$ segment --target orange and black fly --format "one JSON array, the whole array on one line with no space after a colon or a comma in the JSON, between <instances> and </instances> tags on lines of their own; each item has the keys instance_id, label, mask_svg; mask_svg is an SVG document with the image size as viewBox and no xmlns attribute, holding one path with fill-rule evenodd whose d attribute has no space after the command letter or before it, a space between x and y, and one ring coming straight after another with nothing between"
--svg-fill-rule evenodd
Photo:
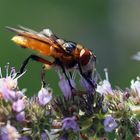
<instances>
[{"instance_id":1,"label":"orange and black fly","mask_svg":"<svg viewBox=\"0 0 140 140\"><path fill-rule=\"evenodd\" d=\"M80 73L87 81L90 85L94 86L91 80L90 76L95 66L96 56L88 49L82 46L81 44L59 38L49 29L44 29L40 32L37 32L27 28L21 26L17 29L9 27L5 27L12 31L16 33L16 34L12 39L12 41L16 43L18 45L24 48L28 48L34 50L38 52L42 55L52 57L54 61L49 61L39 56L35 55L30 55L23 63L20 69L21 74L24 70L29 60L32 59L39 62L44 63L46 68L54 66L60 66L65 75L69 82L70 86L71 86L69 79L66 73L66 70L73 69L78 69Z\"/></svg>"}]
</instances>

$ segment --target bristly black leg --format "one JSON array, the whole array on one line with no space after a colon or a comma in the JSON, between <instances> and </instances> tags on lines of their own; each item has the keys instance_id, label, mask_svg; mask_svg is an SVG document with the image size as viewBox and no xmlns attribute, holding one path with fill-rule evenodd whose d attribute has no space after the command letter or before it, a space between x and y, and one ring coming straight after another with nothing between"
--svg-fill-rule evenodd
<instances>
[{"instance_id":1,"label":"bristly black leg","mask_svg":"<svg viewBox=\"0 0 140 140\"><path fill-rule=\"evenodd\" d=\"M93 88L94 89L97 87L92 83L91 78L90 80L88 76L87 78L87 76L84 72L83 74L82 68L80 62L78 62L78 66L79 70L80 73L83 77Z\"/></svg>"},{"instance_id":2,"label":"bristly black leg","mask_svg":"<svg viewBox=\"0 0 140 140\"><path fill-rule=\"evenodd\" d=\"M67 80L68 80L69 85L72 91L74 89L71 84L70 80L66 73L65 69L63 65L61 65L62 70L64 74L65 75Z\"/></svg>"},{"instance_id":3,"label":"bristly black leg","mask_svg":"<svg viewBox=\"0 0 140 140\"><path fill-rule=\"evenodd\" d=\"M66 77L66 78L68 81L69 85L72 91L74 89L71 84L70 80L66 73L66 71L62 63L63 62L60 62L57 58L56 62L62 69L62 71Z\"/></svg>"},{"instance_id":4,"label":"bristly black leg","mask_svg":"<svg viewBox=\"0 0 140 140\"><path fill-rule=\"evenodd\" d=\"M35 61L43 63L43 64L52 65L53 63L46 60L36 55L30 55L30 56L26 58L23 62L21 66L18 74L22 74L24 72L25 68L27 65L30 59L34 60Z\"/></svg>"},{"instance_id":5,"label":"bristly black leg","mask_svg":"<svg viewBox=\"0 0 140 140\"><path fill-rule=\"evenodd\" d=\"M41 78L42 86L45 87L46 86L45 77L45 65L43 65L42 68L41 74Z\"/></svg>"}]
</instances>

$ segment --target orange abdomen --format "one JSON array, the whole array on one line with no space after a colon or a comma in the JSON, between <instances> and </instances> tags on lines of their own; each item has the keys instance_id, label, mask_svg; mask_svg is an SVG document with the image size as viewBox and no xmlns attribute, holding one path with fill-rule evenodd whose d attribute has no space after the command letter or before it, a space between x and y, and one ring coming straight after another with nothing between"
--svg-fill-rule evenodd
<instances>
[{"instance_id":1,"label":"orange abdomen","mask_svg":"<svg viewBox=\"0 0 140 140\"><path fill-rule=\"evenodd\" d=\"M29 48L38 52L43 55L51 56L52 55L51 51L52 53L51 48L51 46L45 42L42 42L38 40L32 39L34 38L25 37L17 35L18 36L14 36L12 39L12 42L13 40L16 44L26 48Z\"/></svg>"}]
</instances>

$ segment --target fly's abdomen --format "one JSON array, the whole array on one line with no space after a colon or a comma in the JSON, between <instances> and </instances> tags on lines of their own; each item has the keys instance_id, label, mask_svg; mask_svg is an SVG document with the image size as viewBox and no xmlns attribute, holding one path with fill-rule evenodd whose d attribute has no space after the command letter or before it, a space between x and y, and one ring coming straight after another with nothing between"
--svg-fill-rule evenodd
<instances>
[{"instance_id":1,"label":"fly's abdomen","mask_svg":"<svg viewBox=\"0 0 140 140\"><path fill-rule=\"evenodd\" d=\"M50 56L51 54L51 52L50 45L44 42L42 42L38 40L36 40L32 38L22 36L18 35L16 37L15 35L12 39L12 41L16 43L16 44L25 48L29 48L38 52L44 55Z\"/></svg>"}]
</instances>

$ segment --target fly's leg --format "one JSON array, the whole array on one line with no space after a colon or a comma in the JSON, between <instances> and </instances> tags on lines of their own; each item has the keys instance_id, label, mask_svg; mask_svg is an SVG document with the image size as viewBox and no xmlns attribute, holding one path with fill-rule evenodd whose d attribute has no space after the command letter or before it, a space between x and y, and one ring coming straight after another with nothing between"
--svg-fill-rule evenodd
<instances>
[{"instance_id":1,"label":"fly's leg","mask_svg":"<svg viewBox=\"0 0 140 140\"><path fill-rule=\"evenodd\" d=\"M30 59L31 59L38 62L45 64L42 68L41 75L41 82L43 87L47 86L46 85L45 78L45 69L46 67L44 66L47 65L48 66L52 66L54 63L55 62L51 62L40 57L36 55L31 55L25 59L22 64L18 73L19 75L23 73Z\"/></svg>"},{"instance_id":2,"label":"fly's leg","mask_svg":"<svg viewBox=\"0 0 140 140\"><path fill-rule=\"evenodd\" d=\"M72 91L74 89L73 86L72 86L69 78L64 67L64 66L61 61L57 60L56 61L61 68L62 68L62 72L63 72L65 76L68 81L69 85Z\"/></svg>"},{"instance_id":3,"label":"fly's leg","mask_svg":"<svg viewBox=\"0 0 140 140\"><path fill-rule=\"evenodd\" d=\"M83 74L82 68L80 63L78 61L78 65L79 71L80 73L83 77L93 88L94 90L96 87L93 83L89 77L87 77L87 76L84 72Z\"/></svg>"},{"instance_id":4,"label":"fly's leg","mask_svg":"<svg viewBox=\"0 0 140 140\"><path fill-rule=\"evenodd\" d=\"M41 82L43 87L47 86L46 85L45 78L45 65L42 66L41 77Z\"/></svg>"},{"instance_id":5,"label":"fly's leg","mask_svg":"<svg viewBox=\"0 0 140 140\"><path fill-rule=\"evenodd\" d=\"M27 65L30 59L31 59L38 62L49 65L51 66L53 63L40 57L36 55L30 55L30 56L26 58L23 62L21 66L18 74L22 74L24 72L25 68Z\"/></svg>"},{"instance_id":6,"label":"fly's leg","mask_svg":"<svg viewBox=\"0 0 140 140\"><path fill-rule=\"evenodd\" d=\"M64 66L62 65L61 67L63 72L66 77L66 78L68 81L69 85L72 91L74 89L71 84L70 80L66 73Z\"/></svg>"}]
</instances>

